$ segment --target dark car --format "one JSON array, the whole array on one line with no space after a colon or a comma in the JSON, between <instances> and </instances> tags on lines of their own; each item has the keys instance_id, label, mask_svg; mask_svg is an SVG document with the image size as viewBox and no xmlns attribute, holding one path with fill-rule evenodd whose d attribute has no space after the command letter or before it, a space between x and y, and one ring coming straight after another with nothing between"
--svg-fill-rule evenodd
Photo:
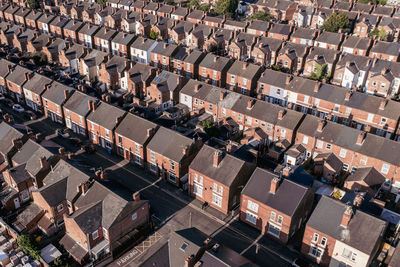
<instances>
[{"instance_id":1,"label":"dark car","mask_svg":"<svg viewBox=\"0 0 400 267\"><path fill-rule=\"evenodd\" d=\"M310 267L314 266L305 260L300 258L295 259L292 263L292 266L295 267Z\"/></svg>"}]
</instances>

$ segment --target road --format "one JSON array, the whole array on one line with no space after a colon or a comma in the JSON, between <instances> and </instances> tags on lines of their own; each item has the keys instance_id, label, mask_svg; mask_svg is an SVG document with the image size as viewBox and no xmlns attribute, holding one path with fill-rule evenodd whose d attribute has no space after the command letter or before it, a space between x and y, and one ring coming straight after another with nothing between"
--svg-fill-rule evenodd
<instances>
[{"instance_id":1,"label":"road","mask_svg":"<svg viewBox=\"0 0 400 267\"><path fill-rule=\"evenodd\" d=\"M133 192L139 191L142 198L150 201L152 216L156 226L157 241L149 242L150 246L142 249L134 248L126 253L111 265L116 266L137 266L167 241L170 233L174 231L190 227L195 227L207 234L212 236L220 243L242 254L261 266L288 266L300 254L275 241L265 237L261 238L260 233L254 229L238 221L236 217L226 216L210 208L205 211L201 209L201 204L177 188L118 157L109 154L101 150L93 154L78 152L75 158L69 162L76 167L86 173L93 175L95 169L103 168L109 171L108 175L109 179L103 183L123 197L131 199ZM27 126L36 133L40 132L46 139L66 148L66 151L77 152L78 148L73 145L66 139L54 135L55 129L62 127L48 119L40 118L34 121L27 121L22 115L18 114L1 104L2 111L13 115L16 122ZM257 241L259 245L258 255L255 254Z\"/></svg>"}]
</instances>

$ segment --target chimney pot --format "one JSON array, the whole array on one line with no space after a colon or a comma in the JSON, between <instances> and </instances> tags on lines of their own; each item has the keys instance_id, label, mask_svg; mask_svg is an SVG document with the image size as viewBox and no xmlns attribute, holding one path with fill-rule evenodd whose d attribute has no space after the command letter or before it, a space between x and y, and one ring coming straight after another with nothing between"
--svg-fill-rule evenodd
<instances>
[{"instance_id":1,"label":"chimney pot","mask_svg":"<svg viewBox=\"0 0 400 267\"><path fill-rule=\"evenodd\" d=\"M388 101L387 99L382 99L384 100L381 100L379 109L382 110L384 110L386 105Z\"/></svg>"},{"instance_id":2,"label":"chimney pot","mask_svg":"<svg viewBox=\"0 0 400 267\"><path fill-rule=\"evenodd\" d=\"M270 193L275 194L279 186L280 181L279 177L275 177L271 180L270 189Z\"/></svg>"},{"instance_id":3,"label":"chimney pot","mask_svg":"<svg viewBox=\"0 0 400 267\"><path fill-rule=\"evenodd\" d=\"M195 84L194 89L195 92L198 92L200 87L200 85L199 84Z\"/></svg>"},{"instance_id":4,"label":"chimney pot","mask_svg":"<svg viewBox=\"0 0 400 267\"><path fill-rule=\"evenodd\" d=\"M26 80L30 80L31 76L30 78L30 73L25 73L25 78Z\"/></svg>"},{"instance_id":5,"label":"chimney pot","mask_svg":"<svg viewBox=\"0 0 400 267\"><path fill-rule=\"evenodd\" d=\"M356 145L362 145L363 142L365 138L366 134L366 132L362 132L358 135L357 139L356 143L358 144Z\"/></svg>"},{"instance_id":6,"label":"chimney pot","mask_svg":"<svg viewBox=\"0 0 400 267\"><path fill-rule=\"evenodd\" d=\"M223 100L225 96L225 92L221 91L220 94L220 100Z\"/></svg>"},{"instance_id":7,"label":"chimney pot","mask_svg":"<svg viewBox=\"0 0 400 267\"><path fill-rule=\"evenodd\" d=\"M320 84L321 83L317 82L314 87L314 92L318 92L319 90Z\"/></svg>"},{"instance_id":8,"label":"chimney pot","mask_svg":"<svg viewBox=\"0 0 400 267\"><path fill-rule=\"evenodd\" d=\"M133 193L132 197L133 199L133 201L139 201L140 199L140 192L137 192Z\"/></svg>"},{"instance_id":9,"label":"chimney pot","mask_svg":"<svg viewBox=\"0 0 400 267\"><path fill-rule=\"evenodd\" d=\"M64 90L64 97L67 99L69 95L69 91L68 90Z\"/></svg>"},{"instance_id":10,"label":"chimney pot","mask_svg":"<svg viewBox=\"0 0 400 267\"><path fill-rule=\"evenodd\" d=\"M153 128L148 128L146 132L147 136L147 137L151 137L151 136L153 132Z\"/></svg>"},{"instance_id":11,"label":"chimney pot","mask_svg":"<svg viewBox=\"0 0 400 267\"><path fill-rule=\"evenodd\" d=\"M92 106L93 102L92 100L88 100L88 106L89 110L92 110Z\"/></svg>"},{"instance_id":12,"label":"chimney pot","mask_svg":"<svg viewBox=\"0 0 400 267\"><path fill-rule=\"evenodd\" d=\"M289 84L291 79L291 77L289 74L286 78L286 84Z\"/></svg>"},{"instance_id":13,"label":"chimney pot","mask_svg":"<svg viewBox=\"0 0 400 267\"><path fill-rule=\"evenodd\" d=\"M251 100L248 100L247 108L250 109L252 108L254 104L254 100L253 99L249 99Z\"/></svg>"},{"instance_id":14,"label":"chimney pot","mask_svg":"<svg viewBox=\"0 0 400 267\"><path fill-rule=\"evenodd\" d=\"M283 110L279 110L278 115L278 119L280 120L284 117L285 111Z\"/></svg>"},{"instance_id":15,"label":"chimney pot","mask_svg":"<svg viewBox=\"0 0 400 267\"><path fill-rule=\"evenodd\" d=\"M220 163L222 159L222 152L218 150L214 152L213 159L213 165L214 167L218 167L218 166Z\"/></svg>"},{"instance_id":16,"label":"chimney pot","mask_svg":"<svg viewBox=\"0 0 400 267\"><path fill-rule=\"evenodd\" d=\"M46 157L41 157L40 160L40 165L42 169L46 167L47 167L48 162L47 161Z\"/></svg>"},{"instance_id":17,"label":"chimney pot","mask_svg":"<svg viewBox=\"0 0 400 267\"><path fill-rule=\"evenodd\" d=\"M349 90L346 92L345 99L347 101L349 101L352 94L352 92L353 91Z\"/></svg>"},{"instance_id":18,"label":"chimney pot","mask_svg":"<svg viewBox=\"0 0 400 267\"><path fill-rule=\"evenodd\" d=\"M353 214L352 207L350 206L346 206L346 208L343 214L341 222L341 226L346 227L349 225L351 218Z\"/></svg>"}]
</instances>

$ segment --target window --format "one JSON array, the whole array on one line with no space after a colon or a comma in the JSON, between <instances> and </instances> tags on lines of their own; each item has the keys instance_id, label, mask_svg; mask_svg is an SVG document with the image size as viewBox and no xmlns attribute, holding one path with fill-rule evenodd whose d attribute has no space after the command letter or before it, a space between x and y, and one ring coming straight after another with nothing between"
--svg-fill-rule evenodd
<instances>
[{"instance_id":1,"label":"window","mask_svg":"<svg viewBox=\"0 0 400 267\"><path fill-rule=\"evenodd\" d=\"M106 138L109 138L109 130L107 129L105 129L105 132Z\"/></svg>"},{"instance_id":2,"label":"window","mask_svg":"<svg viewBox=\"0 0 400 267\"><path fill-rule=\"evenodd\" d=\"M254 214L248 211L246 211L246 221L247 221L255 225L256 225L257 221L257 215Z\"/></svg>"},{"instance_id":3,"label":"window","mask_svg":"<svg viewBox=\"0 0 400 267\"><path fill-rule=\"evenodd\" d=\"M135 152L138 153L140 152L140 145L136 143L135 146Z\"/></svg>"},{"instance_id":4,"label":"window","mask_svg":"<svg viewBox=\"0 0 400 267\"><path fill-rule=\"evenodd\" d=\"M154 163L155 159L155 152L153 151L150 152L150 157L151 161L153 161Z\"/></svg>"},{"instance_id":5,"label":"window","mask_svg":"<svg viewBox=\"0 0 400 267\"><path fill-rule=\"evenodd\" d=\"M131 217L133 221L137 219L137 213L135 213L137 212L133 213Z\"/></svg>"},{"instance_id":6,"label":"window","mask_svg":"<svg viewBox=\"0 0 400 267\"><path fill-rule=\"evenodd\" d=\"M150 164L150 169L152 172L156 172L157 170L157 166L155 164L151 163Z\"/></svg>"},{"instance_id":7,"label":"window","mask_svg":"<svg viewBox=\"0 0 400 267\"><path fill-rule=\"evenodd\" d=\"M186 242L183 242L182 246L179 248L183 251L185 251L188 245Z\"/></svg>"},{"instance_id":8,"label":"window","mask_svg":"<svg viewBox=\"0 0 400 267\"><path fill-rule=\"evenodd\" d=\"M108 232L104 227L103 229L103 235L107 240L108 238Z\"/></svg>"},{"instance_id":9,"label":"window","mask_svg":"<svg viewBox=\"0 0 400 267\"><path fill-rule=\"evenodd\" d=\"M247 117L247 124L251 125L252 123L252 118L251 117Z\"/></svg>"},{"instance_id":10,"label":"window","mask_svg":"<svg viewBox=\"0 0 400 267\"><path fill-rule=\"evenodd\" d=\"M98 230L97 230L93 232L92 235L92 239L95 240L97 239L99 235L98 234Z\"/></svg>"},{"instance_id":11,"label":"window","mask_svg":"<svg viewBox=\"0 0 400 267\"><path fill-rule=\"evenodd\" d=\"M277 222L278 224L282 224L283 220L283 217L280 215L278 215L278 219Z\"/></svg>"},{"instance_id":12,"label":"window","mask_svg":"<svg viewBox=\"0 0 400 267\"><path fill-rule=\"evenodd\" d=\"M383 164L381 170L382 173L384 174L388 174L390 167L388 164Z\"/></svg>"},{"instance_id":13,"label":"window","mask_svg":"<svg viewBox=\"0 0 400 267\"><path fill-rule=\"evenodd\" d=\"M320 245L321 243L321 246L325 247L327 242L327 238L326 237L322 237L321 241Z\"/></svg>"},{"instance_id":14,"label":"window","mask_svg":"<svg viewBox=\"0 0 400 267\"><path fill-rule=\"evenodd\" d=\"M309 101L309 96L305 96L304 99L304 103L308 103Z\"/></svg>"},{"instance_id":15,"label":"window","mask_svg":"<svg viewBox=\"0 0 400 267\"><path fill-rule=\"evenodd\" d=\"M362 156L360 159L360 165L366 165L367 163L367 157L366 156Z\"/></svg>"},{"instance_id":16,"label":"window","mask_svg":"<svg viewBox=\"0 0 400 267\"><path fill-rule=\"evenodd\" d=\"M368 122L372 122L373 120L374 114L368 114L367 120Z\"/></svg>"},{"instance_id":17,"label":"window","mask_svg":"<svg viewBox=\"0 0 400 267\"><path fill-rule=\"evenodd\" d=\"M344 114L349 115L351 114L351 110L353 109L350 108L346 108L346 113Z\"/></svg>"},{"instance_id":18,"label":"window","mask_svg":"<svg viewBox=\"0 0 400 267\"><path fill-rule=\"evenodd\" d=\"M270 220L273 221L277 220L276 219L276 213L275 212L271 212L270 216Z\"/></svg>"},{"instance_id":19,"label":"window","mask_svg":"<svg viewBox=\"0 0 400 267\"><path fill-rule=\"evenodd\" d=\"M222 205L222 197L217 195L213 193L212 196L212 203L219 207L223 206Z\"/></svg>"},{"instance_id":20,"label":"window","mask_svg":"<svg viewBox=\"0 0 400 267\"><path fill-rule=\"evenodd\" d=\"M343 158L347 157L346 156L347 151L345 149L341 149L340 152L339 156Z\"/></svg>"},{"instance_id":21,"label":"window","mask_svg":"<svg viewBox=\"0 0 400 267\"><path fill-rule=\"evenodd\" d=\"M335 103L334 110L336 112L338 112L340 108L340 105L336 104Z\"/></svg>"},{"instance_id":22,"label":"window","mask_svg":"<svg viewBox=\"0 0 400 267\"><path fill-rule=\"evenodd\" d=\"M170 160L170 170L172 171L176 170L175 169L174 161Z\"/></svg>"},{"instance_id":23,"label":"window","mask_svg":"<svg viewBox=\"0 0 400 267\"><path fill-rule=\"evenodd\" d=\"M247 205L247 209L248 209L255 212L255 213L259 213L258 212L259 205L256 203L250 200L249 199Z\"/></svg>"},{"instance_id":24,"label":"window","mask_svg":"<svg viewBox=\"0 0 400 267\"><path fill-rule=\"evenodd\" d=\"M235 76L233 75L231 75L231 83L234 83L235 81Z\"/></svg>"},{"instance_id":25,"label":"window","mask_svg":"<svg viewBox=\"0 0 400 267\"><path fill-rule=\"evenodd\" d=\"M279 227L275 226L270 223L268 226L268 233L274 236L279 238L280 234L280 230L281 230Z\"/></svg>"},{"instance_id":26,"label":"window","mask_svg":"<svg viewBox=\"0 0 400 267\"><path fill-rule=\"evenodd\" d=\"M318 140L316 144L316 147L321 149L323 146L323 142L320 140Z\"/></svg>"},{"instance_id":27,"label":"window","mask_svg":"<svg viewBox=\"0 0 400 267\"><path fill-rule=\"evenodd\" d=\"M356 261L357 254L346 248L344 248L342 253L342 257L343 257L352 261Z\"/></svg>"},{"instance_id":28,"label":"window","mask_svg":"<svg viewBox=\"0 0 400 267\"><path fill-rule=\"evenodd\" d=\"M212 111L213 109L213 105L211 104L209 104L209 110Z\"/></svg>"},{"instance_id":29,"label":"window","mask_svg":"<svg viewBox=\"0 0 400 267\"><path fill-rule=\"evenodd\" d=\"M193 193L198 196L202 197L203 186L202 188L202 186L195 183L194 182L193 189Z\"/></svg>"},{"instance_id":30,"label":"window","mask_svg":"<svg viewBox=\"0 0 400 267\"><path fill-rule=\"evenodd\" d=\"M348 171L349 169L349 165L347 164L343 164L343 169L344 171Z\"/></svg>"},{"instance_id":31,"label":"window","mask_svg":"<svg viewBox=\"0 0 400 267\"><path fill-rule=\"evenodd\" d=\"M385 125L387 121L387 118L382 117L381 120L380 124L383 125Z\"/></svg>"},{"instance_id":32,"label":"window","mask_svg":"<svg viewBox=\"0 0 400 267\"><path fill-rule=\"evenodd\" d=\"M308 136L303 136L303 140L302 143L304 144L308 144Z\"/></svg>"},{"instance_id":33,"label":"window","mask_svg":"<svg viewBox=\"0 0 400 267\"><path fill-rule=\"evenodd\" d=\"M59 204L57 207L57 211L59 212L63 211L63 204Z\"/></svg>"},{"instance_id":34,"label":"window","mask_svg":"<svg viewBox=\"0 0 400 267\"><path fill-rule=\"evenodd\" d=\"M317 233L314 233L312 240L312 242L318 242L319 236Z\"/></svg>"},{"instance_id":35,"label":"window","mask_svg":"<svg viewBox=\"0 0 400 267\"><path fill-rule=\"evenodd\" d=\"M285 129L281 129L281 134L280 134L282 138L285 138L286 132L286 130Z\"/></svg>"},{"instance_id":36,"label":"window","mask_svg":"<svg viewBox=\"0 0 400 267\"><path fill-rule=\"evenodd\" d=\"M141 164L141 157L137 155L135 155L135 161L137 164Z\"/></svg>"},{"instance_id":37,"label":"window","mask_svg":"<svg viewBox=\"0 0 400 267\"><path fill-rule=\"evenodd\" d=\"M317 108L319 106L320 100L319 99L315 99L314 103Z\"/></svg>"},{"instance_id":38,"label":"window","mask_svg":"<svg viewBox=\"0 0 400 267\"><path fill-rule=\"evenodd\" d=\"M326 149L329 149L330 151L331 147L331 144L327 143L326 145Z\"/></svg>"},{"instance_id":39,"label":"window","mask_svg":"<svg viewBox=\"0 0 400 267\"><path fill-rule=\"evenodd\" d=\"M176 183L176 175L171 173L169 173L169 181L173 183Z\"/></svg>"},{"instance_id":40,"label":"window","mask_svg":"<svg viewBox=\"0 0 400 267\"><path fill-rule=\"evenodd\" d=\"M321 258L323 252L322 249L319 248L315 246L311 246L310 249L309 255L310 255L318 259Z\"/></svg>"},{"instance_id":41,"label":"window","mask_svg":"<svg viewBox=\"0 0 400 267\"><path fill-rule=\"evenodd\" d=\"M217 71L214 70L213 73L213 77L216 78L217 78Z\"/></svg>"}]
</instances>

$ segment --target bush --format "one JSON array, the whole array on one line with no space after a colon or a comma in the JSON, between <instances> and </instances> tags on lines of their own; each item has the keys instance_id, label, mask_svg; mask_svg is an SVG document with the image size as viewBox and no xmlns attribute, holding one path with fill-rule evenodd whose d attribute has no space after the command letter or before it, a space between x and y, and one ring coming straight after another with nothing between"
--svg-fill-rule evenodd
<instances>
[{"instance_id":1,"label":"bush","mask_svg":"<svg viewBox=\"0 0 400 267\"><path fill-rule=\"evenodd\" d=\"M158 38L159 34L160 33L156 32L152 29L149 34L150 39L156 40Z\"/></svg>"},{"instance_id":2,"label":"bush","mask_svg":"<svg viewBox=\"0 0 400 267\"><path fill-rule=\"evenodd\" d=\"M340 30L338 29L346 30L348 27L349 23L349 19L347 14L343 12L337 12L339 13L334 12L336 13L332 13L325 21L321 29L331 32L337 32Z\"/></svg>"},{"instance_id":3,"label":"bush","mask_svg":"<svg viewBox=\"0 0 400 267\"><path fill-rule=\"evenodd\" d=\"M222 15L232 15L236 11L239 1L237 0L217 0L214 7L214 10L217 14Z\"/></svg>"},{"instance_id":4,"label":"bush","mask_svg":"<svg viewBox=\"0 0 400 267\"><path fill-rule=\"evenodd\" d=\"M29 234L25 234L27 235L22 235L18 237L17 242L19 247L26 253L38 260L40 259L40 250L39 245L34 236Z\"/></svg>"},{"instance_id":5,"label":"bush","mask_svg":"<svg viewBox=\"0 0 400 267\"><path fill-rule=\"evenodd\" d=\"M374 30L369 33L369 37L374 38L376 38L382 41L387 41L387 34L385 30L383 28L380 30L376 28L374 28Z\"/></svg>"},{"instance_id":6,"label":"bush","mask_svg":"<svg viewBox=\"0 0 400 267\"><path fill-rule=\"evenodd\" d=\"M253 20L270 21L275 19L275 18L267 12L258 12L254 14L253 14L247 18L249 19L247 20Z\"/></svg>"}]
</instances>

